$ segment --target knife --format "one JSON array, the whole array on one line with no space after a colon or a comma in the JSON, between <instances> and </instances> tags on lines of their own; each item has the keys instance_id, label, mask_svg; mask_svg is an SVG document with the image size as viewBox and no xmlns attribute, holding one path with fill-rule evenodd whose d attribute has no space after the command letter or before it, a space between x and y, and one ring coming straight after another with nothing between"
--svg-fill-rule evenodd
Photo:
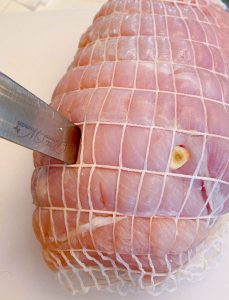
<instances>
[{"instance_id":1,"label":"knife","mask_svg":"<svg viewBox=\"0 0 229 300\"><path fill-rule=\"evenodd\" d=\"M73 165L76 161L79 148L81 135L80 128L76 126L62 115L36 96L7 76L0 72L0 137L1 137L17 144L44 154Z\"/></svg>"}]
</instances>

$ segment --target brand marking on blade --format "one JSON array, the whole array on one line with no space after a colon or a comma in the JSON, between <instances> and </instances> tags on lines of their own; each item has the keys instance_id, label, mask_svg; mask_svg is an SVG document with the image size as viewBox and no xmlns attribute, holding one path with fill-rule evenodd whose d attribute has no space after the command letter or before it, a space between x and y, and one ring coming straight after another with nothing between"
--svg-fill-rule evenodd
<instances>
[{"instance_id":1,"label":"brand marking on blade","mask_svg":"<svg viewBox=\"0 0 229 300\"><path fill-rule=\"evenodd\" d=\"M13 128L16 132L18 137L22 139L26 138L31 140L36 144L42 144L46 146L51 150L58 154L64 153L65 152L67 147L67 143L63 142L44 133L43 130L39 130L39 128L34 128L28 124L22 121L17 121L17 125ZM60 128L60 132L64 129Z\"/></svg>"}]
</instances>

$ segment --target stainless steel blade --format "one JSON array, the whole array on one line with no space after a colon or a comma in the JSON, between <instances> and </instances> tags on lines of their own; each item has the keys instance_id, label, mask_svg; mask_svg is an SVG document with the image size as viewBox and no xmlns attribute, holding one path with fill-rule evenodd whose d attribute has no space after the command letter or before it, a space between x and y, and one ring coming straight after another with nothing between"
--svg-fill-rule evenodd
<instances>
[{"instance_id":1,"label":"stainless steel blade","mask_svg":"<svg viewBox=\"0 0 229 300\"><path fill-rule=\"evenodd\" d=\"M1 137L25 147L42 153L70 164L72 164L76 162L80 140L80 129L44 102L7 76L0 72L0 137Z\"/></svg>"}]
</instances>

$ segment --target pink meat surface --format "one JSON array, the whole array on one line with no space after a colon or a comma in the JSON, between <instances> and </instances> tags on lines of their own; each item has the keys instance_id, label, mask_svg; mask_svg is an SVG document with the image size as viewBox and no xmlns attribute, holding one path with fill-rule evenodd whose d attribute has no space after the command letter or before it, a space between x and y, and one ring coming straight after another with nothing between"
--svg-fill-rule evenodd
<instances>
[{"instance_id":1,"label":"pink meat surface","mask_svg":"<svg viewBox=\"0 0 229 300\"><path fill-rule=\"evenodd\" d=\"M61 272L70 289L75 290L71 278L77 275L81 286L109 286L118 282L130 282L143 288L149 284L156 284L169 274L186 264L195 252L196 248L209 234L209 228L220 216L228 211L229 182L229 14L221 7L202 0L192 1L188 4L184 1L134 0L109 0L101 9L79 42L79 48L69 68L55 90L51 105L80 127L82 132L82 138L77 164L65 165L51 158L35 153L34 157L35 169L32 180L32 193L36 208L33 219L35 233L43 248L44 258L53 270ZM187 160L175 169L171 167L172 158L178 161L183 157L173 156L176 148L186 150ZM87 283L83 280L82 272L87 273Z\"/></svg>"}]
</instances>

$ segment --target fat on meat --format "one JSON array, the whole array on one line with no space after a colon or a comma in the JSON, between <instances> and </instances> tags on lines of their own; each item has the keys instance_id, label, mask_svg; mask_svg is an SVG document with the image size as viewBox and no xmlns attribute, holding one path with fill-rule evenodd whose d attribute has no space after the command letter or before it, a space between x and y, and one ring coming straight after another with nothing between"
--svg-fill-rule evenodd
<instances>
[{"instance_id":1,"label":"fat on meat","mask_svg":"<svg viewBox=\"0 0 229 300\"><path fill-rule=\"evenodd\" d=\"M88 291L91 287L124 290L130 287L153 291L173 278L176 282L176 274L187 267L193 257L198 254L198 248L209 236L216 223L229 209L229 37L229 15L220 1L190 0L111 0L104 4L95 17L93 23L81 37L78 50L66 73L60 81L53 94L51 105L74 123L80 127L82 134L78 159L75 165L68 165L38 153L34 154L35 169L32 179L32 194L36 209L33 216L33 224L36 235L42 246L44 259L52 270L58 273L61 280L74 293L79 290Z\"/></svg>"}]
</instances>

